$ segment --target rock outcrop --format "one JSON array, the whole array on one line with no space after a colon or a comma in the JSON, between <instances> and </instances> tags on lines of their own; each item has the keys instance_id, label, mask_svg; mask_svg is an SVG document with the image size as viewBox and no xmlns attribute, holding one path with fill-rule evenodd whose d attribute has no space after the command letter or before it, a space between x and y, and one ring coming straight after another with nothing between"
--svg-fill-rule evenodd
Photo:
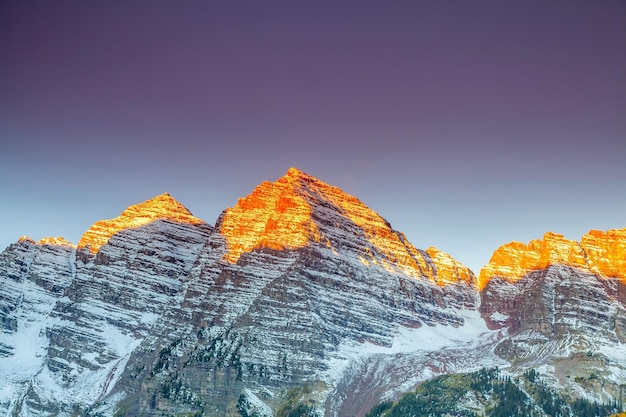
<instances>
[{"instance_id":1,"label":"rock outcrop","mask_svg":"<svg viewBox=\"0 0 626 417\"><path fill-rule=\"evenodd\" d=\"M517 242L513 242L496 249L488 265L481 270L479 281L483 301L480 309L491 328L507 327L513 333L532 330L548 336L560 337L573 331L585 328L622 342L626 341L623 313L626 306L626 229L603 232L594 230L583 236L580 242L569 240L558 234L547 232L542 240L533 240L527 245Z\"/></svg>"},{"instance_id":2,"label":"rock outcrop","mask_svg":"<svg viewBox=\"0 0 626 417\"><path fill-rule=\"evenodd\" d=\"M626 390L622 376L626 371L624 359L626 352L626 285L624 268L626 241L626 230L591 231L578 242L569 240L555 233L546 233L543 239L531 241L528 245L515 242L503 246L495 251L490 263L480 272L481 302L480 312L491 329L505 329L507 336L495 349L498 354L518 365L548 364L554 367L556 375L564 386L576 393L593 392L602 400L612 397L619 398Z\"/></svg>"},{"instance_id":3,"label":"rock outcrop","mask_svg":"<svg viewBox=\"0 0 626 417\"><path fill-rule=\"evenodd\" d=\"M541 270L553 265L564 265L607 278L613 278L618 279L626 283L626 229L613 229L605 232L597 230L592 230L585 234L579 242L567 239L562 235L550 232L546 233L542 239L534 240L527 244L519 242L512 242L502 246L495 251L489 263L480 271L479 282L480 288L484 288L493 277L503 278L510 282L518 281L532 271Z\"/></svg>"},{"instance_id":4,"label":"rock outcrop","mask_svg":"<svg viewBox=\"0 0 626 417\"><path fill-rule=\"evenodd\" d=\"M77 248L88 248L91 253L97 253L101 246L108 242L115 234L125 230L143 227L157 220L163 221L166 220L174 223L196 225L203 224L203 221L193 216L186 208L167 193L158 196L139 204L131 206L125 210L117 217L113 219L99 221L92 225L81 238Z\"/></svg>"}]
</instances>

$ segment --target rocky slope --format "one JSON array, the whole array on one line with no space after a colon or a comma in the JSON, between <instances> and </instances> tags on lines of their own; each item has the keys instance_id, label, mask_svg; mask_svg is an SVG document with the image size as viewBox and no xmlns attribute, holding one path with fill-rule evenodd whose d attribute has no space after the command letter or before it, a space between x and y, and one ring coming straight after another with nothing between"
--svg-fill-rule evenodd
<instances>
[{"instance_id":1,"label":"rocky slope","mask_svg":"<svg viewBox=\"0 0 626 417\"><path fill-rule=\"evenodd\" d=\"M626 272L624 268L626 257L626 229L605 231L591 231L578 242L569 240L558 234L546 233L542 239L532 241L527 245L515 242L503 246L495 251L491 261L480 273L480 282L482 302L480 311L491 329L505 329L508 336L496 347L496 353L518 365L549 364L563 386L575 393L594 392L602 401L625 395L626 357Z\"/></svg>"},{"instance_id":2,"label":"rocky slope","mask_svg":"<svg viewBox=\"0 0 626 417\"><path fill-rule=\"evenodd\" d=\"M189 212L168 196L164 195L130 208L114 220L98 223L84 235L78 248L62 240L45 239L37 243L25 238L3 252L0 267L3 288L0 308L3 326L2 344L5 358L0 364L1 384L0 406L10 415L34 415L69 414L73 409L91 405L109 393L122 372L130 354L144 339L165 306L173 302L191 267L211 231L211 227L190 216ZM107 234L111 235L106 244L94 237ZM93 251L93 242L97 242L97 251Z\"/></svg>"},{"instance_id":3,"label":"rocky slope","mask_svg":"<svg viewBox=\"0 0 626 417\"><path fill-rule=\"evenodd\" d=\"M2 290L0 294L0 321L1 325L0 352L0 373L5 390L19 392L23 391L24 387L12 385L17 381L28 381L39 369L43 364L48 343L45 333L46 323L50 321L50 314L57 302L63 295L73 280L74 268L71 260L75 254L75 246L60 238L54 239L43 239L39 242L23 237L15 244L6 249L0 256L0 277L2 277Z\"/></svg>"},{"instance_id":4,"label":"rocky slope","mask_svg":"<svg viewBox=\"0 0 626 417\"><path fill-rule=\"evenodd\" d=\"M221 214L214 228L194 216L167 193L126 209L118 218L95 223L75 246L61 239L21 240L0 254L0 413L12 416L90 415L143 416L197 415L216 416L287 415L289 407L329 416L361 416L381 400L391 399L436 375L478 369L484 366L548 365L561 372L556 359L582 362L569 387L579 395L596 392L598 387L576 378L588 378L592 368L613 369L604 378L605 398L616 398L626 375L614 359L624 356L624 231L592 232L577 245L553 235L530 245L513 244L500 249L478 278L467 268L436 248L418 249L361 201L293 167L278 181L261 183L252 193ZM593 354L582 359L574 356L594 347Z\"/></svg>"},{"instance_id":5,"label":"rocky slope","mask_svg":"<svg viewBox=\"0 0 626 417\"><path fill-rule=\"evenodd\" d=\"M276 409L283 400L285 390L311 386L317 406L332 415L341 415L342 401L324 402L329 396L335 398L346 368L361 350L372 348L392 352L402 331L417 340L422 331L432 326L460 329L468 324L466 311L475 312L478 300L473 273L432 248L433 256L412 246L382 218L353 197L293 168L286 176L273 183L264 183L221 215L207 249L200 257L189 278L189 285L183 303L164 315L161 334L171 334L148 349L140 348L131 360L131 368L149 364L142 373L124 376L123 386L135 385L139 394L125 403L130 414L138 412L134 407L138 404L142 412L155 414L179 410L182 403L195 403L184 410L190 412L202 411L207 415L235 415L242 391L248 396L266 395L265 402ZM173 389L154 395L163 385Z\"/></svg>"}]
</instances>

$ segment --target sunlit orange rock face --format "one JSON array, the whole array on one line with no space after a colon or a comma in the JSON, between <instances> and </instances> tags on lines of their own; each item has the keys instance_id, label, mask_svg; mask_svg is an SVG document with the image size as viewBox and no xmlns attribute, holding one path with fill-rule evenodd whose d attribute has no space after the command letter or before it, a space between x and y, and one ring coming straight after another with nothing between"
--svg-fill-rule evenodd
<instances>
[{"instance_id":1,"label":"sunlit orange rock face","mask_svg":"<svg viewBox=\"0 0 626 417\"><path fill-rule=\"evenodd\" d=\"M64 238L62 237L47 237L40 239L37 243L37 244L42 245L49 245L60 246L75 247L75 245Z\"/></svg>"},{"instance_id":2,"label":"sunlit orange rock face","mask_svg":"<svg viewBox=\"0 0 626 417\"><path fill-rule=\"evenodd\" d=\"M30 242L31 244L35 244L43 246L45 245L54 246L58 246L75 247L75 245L62 237L45 237L36 242L28 236L21 236L18 240L18 242Z\"/></svg>"},{"instance_id":3,"label":"sunlit orange rock face","mask_svg":"<svg viewBox=\"0 0 626 417\"><path fill-rule=\"evenodd\" d=\"M426 251L437 267L439 280L441 283L446 284L458 282L474 283L476 279L473 273L464 265L457 261L448 254L430 246Z\"/></svg>"},{"instance_id":4,"label":"sunlit orange rock face","mask_svg":"<svg viewBox=\"0 0 626 417\"><path fill-rule=\"evenodd\" d=\"M115 234L126 229L142 227L156 220L167 220L179 223L188 224L200 224L205 222L195 217L186 208L167 193L158 196L139 204L131 206L125 210L117 217L113 219L99 221L92 225L88 231L83 235L78 245L78 248L89 248L91 253L96 253L102 245L106 244L111 237Z\"/></svg>"},{"instance_id":5,"label":"sunlit orange rock face","mask_svg":"<svg viewBox=\"0 0 626 417\"><path fill-rule=\"evenodd\" d=\"M605 232L597 230L592 230L583 236L580 242L569 240L562 235L550 232L546 233L542 240L533 240L528 244L513 242L503 245L495 251L489 263L481 270L479 278L479 288L484 288L492 277L498 277L503 278L510 282L518 281L531 271L544 269L551 265L565 265L578 268L599 275L609 278L618 278L626 282L626 229L613 229Z\"/></svg>"},{"instance_id":6,"label":"sunlit orange rock face","mask_svg":"<svg viewBox=\"0 0 626 417\"><path fill-rule=\"evenodd\" d=\"M263 248L279 249L294 249L310 245L320 245L334 250L356 241L359 247L351 248L358 253L362 263L379 265L386 269L400 271L416 278L426 277L442 285L462 281L467 283L476 281L472 272L447 255L433 248L428 251L421 251L412 246L401 233L394 231L387 221L356 198L292 167L286 175L273 183L265 182L260 185L248 196L239 200L236 206L226 210L218 226L227 243L228 252L224 259L235 263L243 253Z\"/></svg>"},{"instance_id":7,"label":"sunlit orange rock face","mask_svg":"<svg viewBox=\"0 0 626 417\"><path fill-rule=\"evenodd\" d=\"M626 228L622 229L615 229L604 232L599 230L593 230L584 235L581 240L581 247L586 251L588 262L592 271L597 272L607 277L614 277L621 278L626 284Z\"/></svg>"},{"instance_id":8,"label":"sunlit orange rock face","mask_svg":"<svg viewBox=\"0 0 626 417\"><path fill-rule=\"evenodd\" d=\"M231 262L236 262L242 253L251 251L258 248L285 249L293 249L304 246L311 240L319 241L320 237L317 227L311 218L311 207L296 191L297 186L293 184L298 181L298 173L294 170L290 170L288 175L273 183L265 182L261 184L248 196L240 199L235 207L228 209L225 213L220 226L220 232L227 238L228 252L225 258Z\"/></svg>"}]
</instances>

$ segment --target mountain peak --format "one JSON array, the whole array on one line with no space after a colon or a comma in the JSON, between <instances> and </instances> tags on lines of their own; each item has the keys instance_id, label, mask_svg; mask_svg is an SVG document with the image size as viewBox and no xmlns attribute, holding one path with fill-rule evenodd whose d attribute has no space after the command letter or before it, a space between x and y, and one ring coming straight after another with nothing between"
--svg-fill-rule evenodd
<instances>
[{"instance_id":1,"label":"mountain peak","mask_svg":"<svg viewBox=\"0 0 626 417\"><path fill-rule=\"evenodd\" d=\"M95 223L89 229L82 237L78 245L78 248L88 247L92 253L96 253L114 234L126 229L142 227L156 220L167 220L179 223L188 224L198 224L205 223L200 219L194 217L191 212L168 193L164 193L138 204L130 206L117 217L109 220L102 220Z\"/></svg>"},{"instance_id":2,"label":"mountain peak","mask_svg":"<svg viewBox=\"0 0 626 417\"><path fill-rule=\"evenodd\" d=\"M24 242L27 242L33 244L37 243L29 236L25 235L20 237L19 236L18 243Z\"/></svg>"},{"instance_id":3,"label":"mountain peak","mask_svg":"<svg viewBox=\"0 0 626 417\"><path fill-rule=\"evenodd\" d=\"M319 240L319 234L316 224L311 220L312 207L295 184L301 178L312 178L296 168L290 168L285 176L272 183L266 181L257 186L253 192L244 198L240 198L235 206L225 211L220 226L220 230L227 240L228 252L225 259L231 262L236 262L242 253L265 247L275 249L294 249L306 245L310 239Z\"/></svg>"},{"instance_id":4,"label":"mountain peak","mask_svg":"<svg viewBox=\"0 0 626 417\"><path fill-rule=\"evenodd\" d=\"M310 177L310 176L302 171L295 167L290 167L292 168L289 168L284 178L289 178L298 179L304 177Z\"/></svg>"},{"instance_id":5,"label":"mountain peak","mask_svg":"<svg viewBox=\"0 0 626 417\"><path fill-rule=\"evenodd\" d=\"M225 211L218 226L227 243L228 252L223 259L235 263L243 253L263 248L269 248L277 250L294 249L310 245L325 247L334 250L340 248L348 250L364 264L373 264L418 278L426 277L440 285L463 282L473 285L476 281L473 273L448 255L431 248L433 256L412 246L403 234L392 229L390 223L359 200L337 187L332 186L295 168L290 168L285 176L272 183L263 181L250 195L240 199L235 206Z\"/></svg>"},{"instance_id":6,"label":"mountain peak","mask_svg":"<svg viewBox=\"0 0 626 417\"><path fill-rule=\"evenodd\" d=\"M479 287L483 289L490 279L497 276L512 282L518 281L531 271L544 269L552 265L563 265L581 269L610 278L619 278L626 281L626 228L624 229L614 229L604 232L597 230L592 230L583 236L580 242L567 239L561 234L546 231L542 239L531 240L528 244L517 242L510 242L496 249L489 263L481 270L479 278Z\"/></svg>"},{"instance_id":7,"label":"mountain peak","mask_svg":"<svg viewBox=\"0 0 626 417\"><path fill-rule=\"evenodd\" d=\"M334 226L338 227L346 224L346 219L358 226L363 226L366 222L377 221L383 227L388 227L388 223L357 199L338 188L330 185L292 166L283 177L273 182L264 182L255 188L251 194L238 200L235 206L226 210L220 224L221 233L227 240L228 253L224 258L230 262L236 262L243 253L262 248L269 248L278 250L299 248L312 244L321 244L331 248L333 243L328 230L327 219L321 219L321 215L334 218Z\"/></svg>"},{"instance_id":8,"label":"mountain peak","mask_svg":"<svg viewBox=\"0 0 626 417\"><path fill-rule=\"evenodd\" d=\"M295 167L290 167L285 175L279 178L276 182L283 183L291 184L296 187L303 186L308 183L314 183L323 184L329 186L322 181L315 177L306 173Z\"/></svg>"}]
</instances>

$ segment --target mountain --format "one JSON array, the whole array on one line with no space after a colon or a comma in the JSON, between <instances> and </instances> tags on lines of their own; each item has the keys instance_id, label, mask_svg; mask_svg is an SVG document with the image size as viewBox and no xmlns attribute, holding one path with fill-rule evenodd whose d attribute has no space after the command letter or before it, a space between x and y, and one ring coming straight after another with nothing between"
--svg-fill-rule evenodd
<instances>
[{"instance_id":1,"label":"mountain","mask_svg":"<svg viewBox=\"0 0 626 417\"><path fill-rule=\"evenodd\" d=\"M142 373L122 376L122 386L136 385L137 396L131 396L126 403L130 414L139 413L133 408L137 403L156 410L176 410L183 401L203 404L184 411L195 412L201 408L206 415L236 414L237 403L257 402L261 396L272 408L278 408L284 396L281 392L306 386L317 405L336 415L345 415L344 408L355 404L338 400L350 386L351 381L344 381L344 371L364 349L387 351L411 348L399 346L399 335L410 341L437 324L454 329L463 328L469 315L478 322L476 280L470 271L435 251L436 258L412 246L382 218L355 198L293 168L275 183L264 183L220 216L206 251L200 256L188 279L189 283L183 302L166 313L158 324L163 329L147 350L138 349L129 362L129 369L141 368L146 362L156 364Z\"/></svg>"},{"instance_id":2,"label":"mountain","mask_svg":"<svg viewBox=\"0 0 626 417\"><path fill-rule=\"evenodd\" d=\"M293 167L280 180L263 183L220 215L214 227L199 219L167 193L128 208L118 218L96 222L75 246L59 237L35 241L23 237L0 255L0 412L10 416L244 416L299 415L362 416L382 400L392 400L434 376L497 366L518 373L529 367L539 367L571 395L613 400L619 397L626 383L624 339L624 231L592 232L578 246L585 247L583 259L565 242L546 234L543 244L510 244L498 249L478 278L469 269L436 248L417 249L383 218L356 198ZM560 373L576 361L577 371L566 376ZM599 369L603 372L598 384L590 376ZM552 293L559 302L547 303Z\"/></svg>"},{"instance_id":3,"label":"mountain","mask_svg":"<svg viewBox=\"0 0 626 417\"><path fill-rule=\"evenodd\" d=\"M6 249L0 257L0 273L3 291L0 300L0 321L3 325L1 340L3 358L0 362L2 405L9 415L42 415L67 414L76 407L91 405L108 394L121 374L132 351L142 343L166 306L175 301L184 280L212 230L210 226L192 217L188 211L169 196L163 195L126 210L116 219L97 223L85 233L77 248L62 239L44 239L36 243L26 238Z\"/></svg>"},{"instance_id":4,"label":"mountain","mask_svg":"<svg viewBox=\"0 0 626 417\"><path fill-rule=\"evenodd\" d=\"M514 364L522 366L549 365L560 384L568 390L579 395L589 391L598 393L600 399L626 398L624 379L626 370L626 229L603 231L593 230L583 236L580 242L569 240L558 234L546 233L542 239L532 241L527 245L515 241L503 246L495 251L488 265L481 270L479 281L481 289L481 313L490 328L506 330L507 337L495 348L498 354Z\"/></svg>"}]
</instances>

